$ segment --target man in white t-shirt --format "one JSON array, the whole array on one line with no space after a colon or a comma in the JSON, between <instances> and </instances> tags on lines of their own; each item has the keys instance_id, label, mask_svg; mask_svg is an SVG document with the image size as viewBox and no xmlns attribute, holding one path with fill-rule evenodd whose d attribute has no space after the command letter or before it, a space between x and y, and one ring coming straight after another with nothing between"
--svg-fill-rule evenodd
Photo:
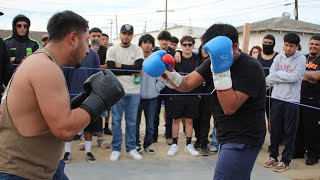
<instances>
[{"instance_id":1,"label":"man in white t-shirt","mask_svg":"<svg viewBox=\"0 0 320 180\"><path fill-rule=\"evenodd\" d=\"M126 151L133 159L138 160L142 160L142 156L137 152L136 147L136 120L138 108L140 100L140 78L139 74L142 67L143 59L143 53L142 49L138 46L130 43L133 37L133 28L130 24L126 24L121 27L120 34L121 43L111 47L108 50L106 59L107 67L113 71L124 88L126 94L122 99L111 108L112 120L112 130L113 134L112 147L112 153L110 157L110 161L115 161L119 160L121 150L122 138L122 134L121 123L124 112L126 125L125 134Z\"/></svg>"}]
</instances>

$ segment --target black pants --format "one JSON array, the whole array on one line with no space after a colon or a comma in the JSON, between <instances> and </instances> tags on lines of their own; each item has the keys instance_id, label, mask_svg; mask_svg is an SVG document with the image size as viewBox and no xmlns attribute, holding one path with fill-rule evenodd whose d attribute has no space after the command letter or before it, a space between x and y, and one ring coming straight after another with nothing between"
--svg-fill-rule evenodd
<instances>
[{"instance_id":1,"label":"black pants","mask_svg":"<svg viewBox=\"0 0 320 180\"><path fill-rule=\"evenodd\" d=\"M277 159L278 155L279 147L281 140L281 133L284 132L285 138L285 147L282 153L282 157L281 162L284 162L287 166L291 162L296 134L297 130L299 114L299 105L283 101L277 100L273 100L271 108L271 115L270 119L271 123L271 129L270 142L271 140L270 149L270 157Z\"/></svg>"},{"instance_id":2,"label":"black pants","mask_svg":"<svg viewBox=\"0 0 320 180\"><path fill-rule=\"evenodd\" d=\"M299 127L298 128L297 135L295 143L295 147L294 154L297 155L303 155L307 152L307 156L311 158L320 158L320 110L315 109L307 107L301 106L300 109ZM301 99L301 104L307 105L315 107L320 107L320 100L318 99L304 98Z\"/></svg>"},{"instance_id":3,"label":"black pants","mask_svg":"<svg viewBox=\"0 0 320 180\"><path fill-rule=\"evenodd\" d=\"M167 96L159 95L157 98L157 107L154 122L154 133L153 138L154 142L157 142L158 140L158 129L160 118L160 114L162 101L164 101L165 105L165 112L167 107L166 105L168 101L169 96ZM165 133L165 135L166 139L171 138L172 138L172 125L173 119L168 116L168 113L164 113L166 114Z\"/></svg>"},{"instance_id":4,"label":"black pants","mask_svg":"<svg viewBox=\"0 0 320 180\"><path fill-rule=\"evenodd\" d=\"M210 127L211 109L211 101L210 96L201 96L201 99L199 105L199 117L194 119L193 122L193 127L195 132L195 136L197 139L197 143L200 143L202 148L205 148L209 142L208 139L208 135Z\"/></svg>"}]
</instances>

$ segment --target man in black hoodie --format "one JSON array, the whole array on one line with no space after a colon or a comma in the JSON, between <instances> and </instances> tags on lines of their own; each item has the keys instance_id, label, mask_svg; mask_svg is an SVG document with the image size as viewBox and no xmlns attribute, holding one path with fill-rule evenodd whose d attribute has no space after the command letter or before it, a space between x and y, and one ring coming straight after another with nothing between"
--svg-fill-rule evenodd
<instances>
[{"instance_id":1,"label":"man in black hoodie","mask_svg":"<svg viewBox=\"0 0 320 180\"><path fill-rule=\"evenodd\" d=\"M19 64L25 56L30 54L40 48L40 44L36 40L29 38L29 29L31 24L29 19L25 15L19 14L13 19L12 26L13 30L12 35L4 39L6 45L10 50L10 60L15 64Z\"/></svg>"}]
</instances>

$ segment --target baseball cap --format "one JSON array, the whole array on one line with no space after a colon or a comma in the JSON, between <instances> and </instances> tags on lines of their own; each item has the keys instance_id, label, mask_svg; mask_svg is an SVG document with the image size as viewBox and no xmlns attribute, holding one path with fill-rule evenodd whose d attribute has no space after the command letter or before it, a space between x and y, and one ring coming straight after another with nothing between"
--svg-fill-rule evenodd
<instances>
[{"instance_id":1,"label":"baseball cap","mask_svg":"<svg viewBox=\"0 0 320 180\"><path fill-rule=\"evenodd\" d=\"M41 39L41 41L48 40L48 38L49 38L47 34L44 34Z\"/></svg>"},{"instance_id":2,"label":"baseball cap","mask_svg":"<svg viewBox=\"0 0 320 180\"><path fill-rule=\"evenodd\" d=\"M120 33L127 32L132 33L133 35L134 30L132 25L127 24L123 24L125 25L122 25L120 32Z\"/></svg>"}]
</instances>

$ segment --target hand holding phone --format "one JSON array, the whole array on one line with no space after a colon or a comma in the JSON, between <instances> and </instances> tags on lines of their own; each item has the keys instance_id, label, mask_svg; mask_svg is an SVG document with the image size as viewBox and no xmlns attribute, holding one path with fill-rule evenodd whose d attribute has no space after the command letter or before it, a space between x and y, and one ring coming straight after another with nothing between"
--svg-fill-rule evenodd
<instances>
[{"instance_id":1,"label":"hand holding phone","mask_svg":"<svg viewBox=\"0 0 320 180\"><path fill-rule=\"evenodd\" d=\"M99 43L97 39L93 39L91 43L93 47L94 46L99 46Z\"/></svg>"}]
</instances>

